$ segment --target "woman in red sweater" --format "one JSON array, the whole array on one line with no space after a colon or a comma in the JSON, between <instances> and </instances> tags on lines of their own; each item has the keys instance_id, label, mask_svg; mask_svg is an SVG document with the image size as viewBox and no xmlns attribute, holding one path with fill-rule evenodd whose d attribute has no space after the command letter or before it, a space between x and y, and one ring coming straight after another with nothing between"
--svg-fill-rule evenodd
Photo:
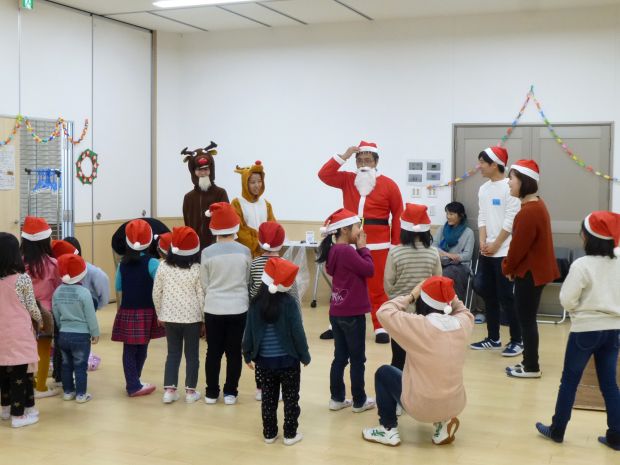
<instances>
[{"instance_id":1,"label":"woman in red sweater","mask_svg":"<svg viewBox=\"0 0 620 465\"><path fill-rule=\"evenodd\" d=\"M550 217L544 202L538 195L539 167L534 160L518 160L511 168L509 174L509 185L511 195L521 200L521 209L514 219L511 244L508 253L502 265L503 274L515 282L515 302L522 331L524 348L523 362L506 369L508 376L526 378L539 378L541 374L538 357L539 336L536 318L543 289L546 284L555 280L560 276L554 253Z\"/></svg>"}]
</instances>

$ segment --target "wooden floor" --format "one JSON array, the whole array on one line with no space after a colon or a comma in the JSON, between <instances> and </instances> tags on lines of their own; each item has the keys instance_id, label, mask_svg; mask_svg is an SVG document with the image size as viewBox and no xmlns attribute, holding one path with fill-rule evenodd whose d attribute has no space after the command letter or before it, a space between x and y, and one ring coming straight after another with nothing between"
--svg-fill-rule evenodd
<instances>
[{"instance_id":1,"label":"wooden floor","mask_svg":"<svg viewBox=\"0 0 620 465\"><path fill-rule=\"evenodd\" d=\"M620 455L599 444L596 437L606 431L605 413L575 410L563 445L555 444L540 437L533 426L536 421L550 421L557 392L568 326L541 325L541 364L544 376L541 380L509 379L503 370L510 360L502 358L498 352L469 352L465 370L468 405L460 417L461 427L453 445L441 447L431 445L432 425L419 423L406 416L400 418L401 446L394 448L366 442L361 437L361 428L378 424L376 410L354 415L350 409L331 413L327 408L329 396L328 374L333 342L319 340L318 336L327 324L326 307L304 308L304 321L311 349L312 363L302 371L300 431L305 435L301 443L288 448L280 442L270 445L263 444L261 433L260 403L254 400L253 373L243 368L238 405L205 405L203 401L189 406L182 401L164 406L161 401L165 346L164 338L151 343L143 380L159 385L156 393L147 397L130 399L125 395L121 361L122 344L109 341L115 308L111 305L98 313L102 334L101 341L93 350L103 358L100 370L89 374L89 390L95 398L89 403L63 402L59 396L38 401L41 417L39 424L20 429L12 429L7 421L0 423L0 455L4 464L115 464L140 465L222 463L285 465L300 464L493 464L619 464ZM368 329L366 380L368 395L374 395L373 378L377 367L390 361L390 347L373 343ZM473 338L484 336L485 326L476 326ZM204 394L204 372L201 368L199 385ZM204 364L204 340L200 358Z\"/></svg>"}]
</instances>

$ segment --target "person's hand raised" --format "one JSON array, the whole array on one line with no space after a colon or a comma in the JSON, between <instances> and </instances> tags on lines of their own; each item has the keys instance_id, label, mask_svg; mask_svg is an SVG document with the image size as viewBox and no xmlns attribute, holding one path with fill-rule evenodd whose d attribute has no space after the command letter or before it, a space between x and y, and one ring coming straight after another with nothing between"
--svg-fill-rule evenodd
<instances>
[{"instance_id":1,"label":"person's hand raised","mask_svg":"<svg viewBox=\"0 0 620 465\"><path fill-rule=\"evenodd\" d=\"M367 236L364 230L360 230L356 243L357 249L363 248L367 246Z\"/></svg>"},{"instance_id":2,"label":"person's hand raised","mask_svg":"<svg viewBox=\"0 0 620 465\"><path fill-rule=\"evenodd\" d=\"M341 157L343 160L347 160L348 159L355 154L359 152L359 148L356 146L350 146Z\"/></svg>"}]
</instances>

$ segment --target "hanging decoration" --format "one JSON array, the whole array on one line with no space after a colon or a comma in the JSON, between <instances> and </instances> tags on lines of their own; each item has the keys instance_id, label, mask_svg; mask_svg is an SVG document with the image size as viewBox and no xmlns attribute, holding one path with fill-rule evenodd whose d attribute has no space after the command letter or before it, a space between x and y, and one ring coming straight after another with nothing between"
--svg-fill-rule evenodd
<instances>
[{"instance_id":1,"label":"hanging decoration","mask_svg":"<svg viewBox=\"0 0 620 465\"><path fill-rule=\"evenodd\" d=\"M610 182L620 183L620 179L600 171L589 165L577 154L569 148L556 132L554 127L549 121L544 111L540 102L536 97L534 91L534 86L532 85L527 93L526 98L516 117L508 128L505 135L503 135L498 145L503 146L513 133L530 101L534 101L535 105L540 116L547 129L564 152L579 166L589 172ZM426 186L428 190L452 186L470 177L479 171L479 164L473 168L468 170L461 176L442 184L434 184Z\"/></svg>"},{"instance_id":2,"label":"hanging decoration","mask_svg":"<svg viewBox=\"0 0 620 465\"><path fill-rule=\"evenodd\" d=\"M0 147L11 143L15 135L23 123L35 142L39 144L45 144L52 141L61 135L61 129L67 138L74 146L80 144L84 139L88 131L89 125L89 120L85 119L84 127L79 138L76 140L69 135L68 124L61 116L56 121L54 129L50 135L46 137L43 137L37 134L28 118L18 114L15 120L15 124L9 136L5 139L0 141Z\"/></svg>"},{"instance_id":3,"label":"hanging decoration","mask_svg":"<svg viewBox=\"0 0 620 465\"><path fill-rule=\"evenodd\" d=\"M92 184L94 180L97 176L97 170L99 166L97 161L98 155L94 152L89 149L85 149L79 156L76 162L76 177L84 184ZM88 175L83 172L82 164L85 159L89 159L92 165L92 172Z\"/></svg>"}]
</instances>

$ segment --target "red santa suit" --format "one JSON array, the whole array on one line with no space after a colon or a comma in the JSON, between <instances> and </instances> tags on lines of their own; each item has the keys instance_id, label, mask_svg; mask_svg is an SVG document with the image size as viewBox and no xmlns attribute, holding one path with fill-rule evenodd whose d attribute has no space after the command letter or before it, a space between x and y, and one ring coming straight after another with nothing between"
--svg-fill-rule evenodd
<instances>
[{"instance_id":1,"label":"red santa suit","mask_svg":"<svg viewBox=\"0 0 620 465\"><path fill-rule=\"evenodd\" d=\"M375 268L374 276L368 279L368 285L372 309L371 315L375 333L384 332L376 316L377 309L388 299L385 293L383 283L385 266L389 249L392 246L400 244L400 218L403 211L403 203L400 191L396 183L388 177L378 173L374 189L367 196L362 197L354 183L356 178L356 173L339 170L345 162L340 156L336 155L319 170L318 176L325 184L342 190L344 208L357 213L359 217L363 219L363 228L367 235L367 245L371 252Z\"/></svg>"}]
</instances>

